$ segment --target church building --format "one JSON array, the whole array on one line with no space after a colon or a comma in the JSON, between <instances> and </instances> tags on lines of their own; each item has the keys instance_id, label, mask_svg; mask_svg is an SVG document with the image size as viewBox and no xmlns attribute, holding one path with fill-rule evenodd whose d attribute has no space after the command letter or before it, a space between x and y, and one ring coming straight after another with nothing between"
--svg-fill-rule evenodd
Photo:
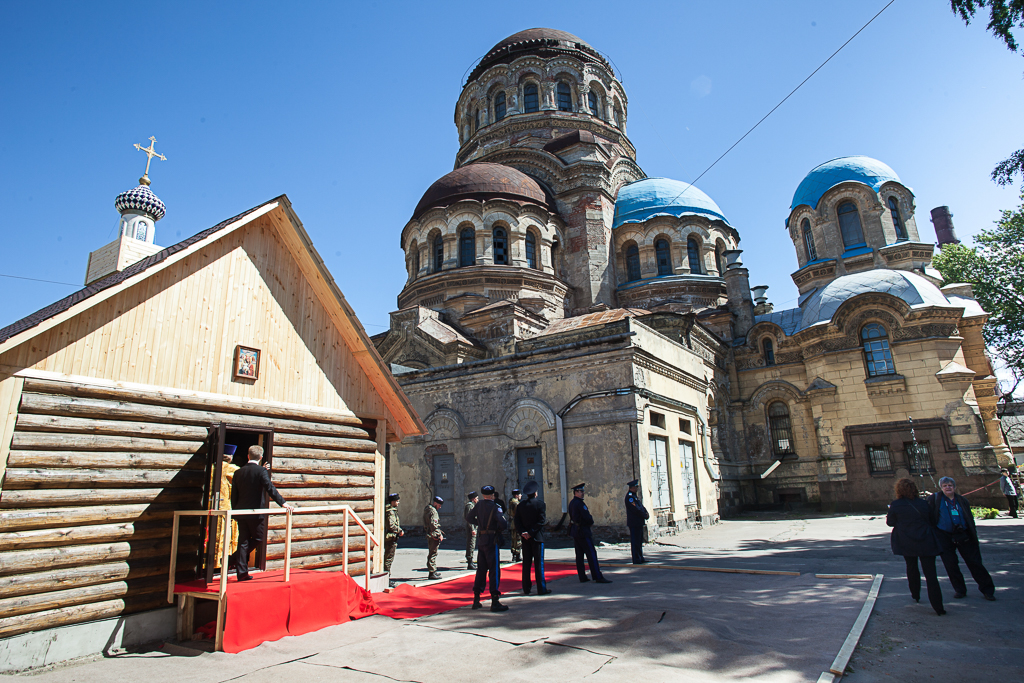
<instances>
[{"instance_id":1,"label":"church building","mask_svg":"<svg viewBox=\"0 0 1024 683\"><path fill-rule=\"evenodd\" d=\"M386 461L388 486L417 510L434 494L445 498L441 523L460 527L462 501L482 484L493 483L504 497L530 480L539 482L553 523L565 512L572 485L587 482L587 501L600 527L623 528L625 482L639 477L653 535L755 506L807 503L829 510L884 509L897 476L919 476L950 474L967 486L985 481L1008 456L995 415L995 382L980 332L986 318L967 285L944 286L930 263L934 245L919 234L912 191L882 161L854 156L823 163L798 184L785 225L797 255L798 307L775 312L762 287L752 287L740 251L740 232L714 200L689 183L646 175L627 135L628 97L611 64L587 42L562 30L528 29L498 42L472 69L455 106L456 168L427 188L400 234L408 275L388 330L373 340L430 431L390 445Z\"/></svg>"}]
</instances>

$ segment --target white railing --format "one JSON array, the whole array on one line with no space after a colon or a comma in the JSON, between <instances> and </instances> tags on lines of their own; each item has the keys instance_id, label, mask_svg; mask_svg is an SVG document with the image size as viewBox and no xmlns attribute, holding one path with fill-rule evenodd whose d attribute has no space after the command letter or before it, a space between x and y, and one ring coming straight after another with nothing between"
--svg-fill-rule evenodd
<instances>
[{"instance_id":1,"label":"white railing","mask_svg":"<svg viewBox=\"0 0 1024 683\"><path fill-rule=\"evenodd\" d=\"M230 550L231 524L232 518L247 515L286 515L285 554L285 569L284 582L290 581L291 544L292 536L292 518L294 514L323 513L344 513L343 548L343 571L348 575L349 527L349 516L356 522L365 534L364 557L364 574L366 591L370 589L370 555L371 541L374 547L381 544L349 505L343 506L318 506L290 509L284 508L241 510L197 510L175 511L173 520L169 578L168 583L168 603L174 603L179 525L180 517L195 517L200 516L223 517L225 521L218 533L223 536L219 593L219 599L223 600L226 591L228 574L227 569Z\"/></svg>"}]
</instances>

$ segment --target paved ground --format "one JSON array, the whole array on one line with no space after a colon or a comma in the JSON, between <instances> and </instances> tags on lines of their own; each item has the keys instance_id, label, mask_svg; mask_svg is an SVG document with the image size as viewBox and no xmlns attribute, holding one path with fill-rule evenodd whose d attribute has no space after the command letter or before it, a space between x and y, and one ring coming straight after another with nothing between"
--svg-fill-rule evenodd
<instances>
[{"instance_id":1,"label":"paved ground","mask_svg":"<svg viewBox=\"0 0 1024 683\"><path fill-rule=\"evenodd\" d=\"M974 586L965 600L953 600L947 580L942 579L949 615L937 618L928 605L909 599L902 560L890 554L884 518L852 516L780 519L750 517L669 538L645 550L649 561L679 566L706 566L800 571L801 577L708 573L644 567L609 567L612 585L580 584L572 578L552 582L553 596L509 597L510 612L500 615L462 609L413 621L397 621L378 616L265 645L239 655L201 652L168 643L158 650L81 662L32 676L42 683L124 680L228 681L407 681L453 683L493 676L503 681L557 680L815 681L831 662L862 604L869 581L815 579L814 573L883 573L886 577L875 610L845 680L855 683L889 680L924 681L943 678L967 682L1015 680L1024 665L1024 521L1004 519L979 522L983 555L997 585L997 603L984 602ZM405 538L392 571L396 578L414 583L425 580L423 539ZM445 542L439 567L447 578L465 570L462 538ZM628 545L612 545L598 549L605 564L628 561ZM572 549L549 548L548 561L571 560Z\"/></svg>"}]
</instances>

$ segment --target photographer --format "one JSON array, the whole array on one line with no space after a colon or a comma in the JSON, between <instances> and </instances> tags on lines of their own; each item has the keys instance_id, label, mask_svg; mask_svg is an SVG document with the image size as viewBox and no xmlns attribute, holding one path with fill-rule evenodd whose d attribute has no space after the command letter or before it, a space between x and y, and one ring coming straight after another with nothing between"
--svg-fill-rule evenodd
<instances>
[{"instance_id":1,"label":"photographer","mask_svg":"<svg viewBox=\"0 0 1024 683\"><path fill-rule=\"evenodd\" d=\"M942 544L948 548L941 553L942 561L955 592L954 598L965 598L967 590L965 580L958 564L957 553L958 550L972 576L986 600L994 601L994 584L990 575L983 565L977 531L970 504L964 497L956 493L956 481L950 477L942 477L939 481L940 491L929 495L928 500L932 524L936 526L946 542Z\"/></svg>"}]
</instances>

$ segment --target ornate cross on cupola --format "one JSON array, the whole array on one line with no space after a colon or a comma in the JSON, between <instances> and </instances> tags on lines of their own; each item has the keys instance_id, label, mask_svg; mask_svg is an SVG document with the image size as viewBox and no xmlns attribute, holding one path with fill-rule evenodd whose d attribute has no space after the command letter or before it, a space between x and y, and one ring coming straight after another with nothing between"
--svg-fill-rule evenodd
<instances>
[{"instance_id":1,"label":"ornate cross on cupola","mask_svg":"<svg viewBox=\"0 0 1024 683\"><path fill-rule=\"evenodd\" d=\"M154 136L152 136L148 139L152 142L148 148L144 148L140 144L136 143L134 145L136 149L147 154L147 162L144 174L139 180L140 184L148 186L151 184L148 174L152 158L155 157L165 161L167 160L164 155L155 152L155 146L156 140Z\"/></svg>"}]
</instances>

